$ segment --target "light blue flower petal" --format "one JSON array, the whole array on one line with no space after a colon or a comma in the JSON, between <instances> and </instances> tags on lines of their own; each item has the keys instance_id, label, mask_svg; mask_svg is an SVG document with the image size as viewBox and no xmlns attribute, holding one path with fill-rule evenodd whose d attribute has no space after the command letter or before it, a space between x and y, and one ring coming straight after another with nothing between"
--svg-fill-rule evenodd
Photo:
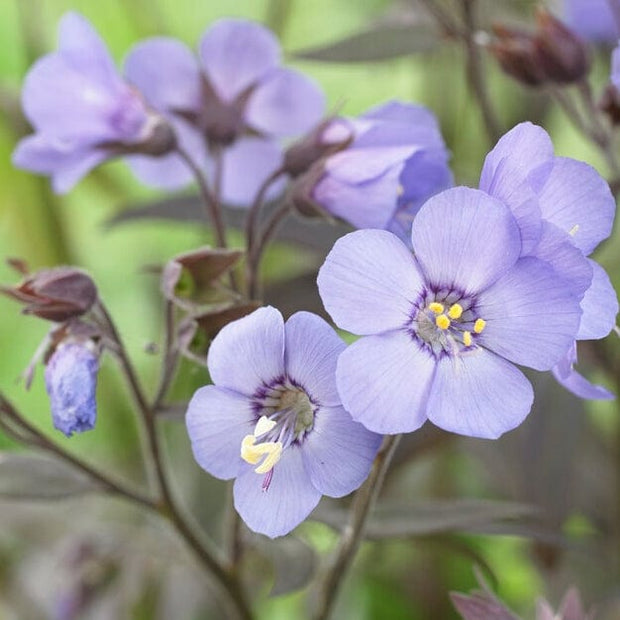
<instances>
[{"instance_id":1,"label":"light blue flower petal","mask_svg":"<svg viewBox=\"0 0 620 620\"><path fill-rule=\"evenodd\" d=\"M602 386L594 384L589 381L574 369L574 366L577 362L577 350L575 345L570 347L564 358L552 369L552 373L556 380L566 389L575 395L581 398L591 400L611 400L615 398L614 394Z\"/></svg>"},{"instance_id":2,"label":"light blue flower petal","mask_svg":"<svg viewBox=\"0 0 620 620\"><path fill-rule=\"evenodd\" d=\"M619 309L617 295L604 269L593 260L588 260L593 270L593 276L591 286L587 289L581 302L581 306L583 313L577 336L579 340L599 339L608 335L616 323L616 317Z\"/></svg>"},{"instance_id":3,"label":"light blue flower petal","mask_svg":"<svg viewBox=\"0 0 620 620\"><path fill-rule=\"evenodd\" d=\"M428 417L434 424L446 430L468 436L493 439L518 426L523 421L530 411L533 400L533 389L526 377L512 364L488 351L479 348L454 356L446 356L439 361L431 393L428 402Z\"/></svg>"}]
</instances>

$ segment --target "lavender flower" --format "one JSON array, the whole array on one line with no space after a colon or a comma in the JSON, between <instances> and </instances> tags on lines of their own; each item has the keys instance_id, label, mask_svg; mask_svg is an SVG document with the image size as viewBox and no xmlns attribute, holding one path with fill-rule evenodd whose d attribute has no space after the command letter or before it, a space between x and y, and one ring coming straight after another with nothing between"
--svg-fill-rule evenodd
<instances>
[{"instance_id":1,"label":"lavender flower","mask_svg":"<svg viewBox=\"0 0 620 620\"><path fill-rule=\"evenodd\" d=\"M313 81L296 71L280 67L281 53L279 43L272 33L261 25L240 19L219 19L204 33L199 48L200 64L186 45L173 39L161 37L151 39L135 46L126 59L125 70L128 79L144 93L150 104L190 130L181 140L185 150L189 151L200 165L207 166L212 174L213 163L208 158L200 140L191 139L191 132L206 138L210 148L221 153L223 158L222 192L224 199L234 204L247 205L264 179L282 164L282 151L276 139L304 133L319 121L325 106L324 95ZM138 173L146 181L158 182L163 164L151 161L149 166L143 160Z\"/></svg>"},{"instance_id":2,"label":"lavender flower","mask_svg":"<svg viewBox=\"0 0 620 620\"><path fill-rule=\"evenodd\" d=\"M611 233L615 212L615 201L607 183L591 166L573 159L554 156L551 140L543 129L529 123L522 123L503 136L486 158L480 178L480 188L509 206L518 222L522 239L522 256L534 256L549 262L561 277L570 280L581 302L582 316L576 340L599 339L607 335L613 327L618 310L618 300L607 274L596 262L586 257ZM593 386L573 369L577 356L574 342L553 370L554 376L563 386L582 398L613 398L612 394L599 386Z\"/></svg>"},{"instance_id":3,"label":"lavender flower","mask_svg":"<svg viewBox=\"0 0 620 620\"><path fill-rule=\"evenodd\" d=\"M381 439L352 420L342 406L336 388L335 376L336 360L345 345L330 327L316 315L304 312L295 313L285 324L278 310L267 306L226 326L214 340L209 351L208 365L213 384L197 390L189 405L186 421L195 457L202 468L216 477L224 479L236 478L234 486L234 501L237 511L252 530L274 537L286 534L304 520L316 505L323 494L333 497L344 496L358 487L367 476Z\"/></svg>"},{"instance_id":4,"label":"lavender flower","mask_svg":"<svg viewBox=\"0 0 620 620\"><path fill-rule=\"evenodd\" d=\"M77 13L69 12L60 20L58 51L47 55L37 61L26 76L22 94L24 113L35 129L35 134L27 137L20 142L13 155L13 162L17 167L52 176L54 190L63 194L92 169L107 159L129 153L144 153L155 155L166 153L174 146L174 135L162 116L147 107L139 94L119 77L105 45L87 20Z\"/></svg>"},{"instance_id":5,"label":"lavender flower","mask_svg":"<svg viewBox=\"0 0 620 620\"><path fill-rule=\"evenodd\" d=\"M75 432L79 433L93 429L96 421L96 389L99 366L98 355L87 342L63 343L58 346L48 361L45 371L46 390L50 398L53 422L54 427L69 437Z\"/></svg>"},{"instance_id":6,"label":"lavender flower","mask_svg":"<svg viewBox=\"0 0 620 620\"><path fill-rule=\"evenodd\" d=\"M408 240L413 217L427 198L452 185L452 176L447 162L449 157L434 115L424 107L392 101L371 110L357 119L340 119L326 127L323 140L327 142L342 141L343 132L349 131L351 138L350 145L320 163L323 173L312 191L312 197L322 208L359 228L378 228L392 231L404 240Z\"/></svg>"},{"instance_id":7,"label":"lavender flower","mask_svg":"<svg viewBox=\"0 0 620 620\"><path fill-rule=\"evenodd\" d=\"M564 0L564 20L572 30L588 41L606 43L615 43L620 35L620 0Z\"/></svg>"},{"instance_id":8,"label":"lavender flower","mask_svg":"<svg viewBox=\"0 0 620 620\"><path fill-rule=\"evenodd\" d=\"M336 243L319 272L318 285L325 307L339 327L364 336L341 353L337 368L337 383L342 402L353 418L375 432L396 433L416 430L427 418L444 429L470 436L495 438L520 424L529 412L534 397L531 385L514 363L545 371L556 365L574 341L580 321L579 289L538 257L522 257L521 233L516 219L506 205L481 191L460 187L440 193L425 203L413 221L411 236L414 256L397 237L385 231L367 230L350 233Z\"/></svg>"}]
</instances>

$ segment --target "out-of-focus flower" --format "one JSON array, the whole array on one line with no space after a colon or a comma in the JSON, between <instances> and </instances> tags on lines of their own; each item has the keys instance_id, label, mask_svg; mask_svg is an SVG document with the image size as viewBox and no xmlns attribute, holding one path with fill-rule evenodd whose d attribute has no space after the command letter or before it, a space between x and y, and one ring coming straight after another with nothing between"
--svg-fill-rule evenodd
<instances>
[{"instance_id":1,"label":"out-of-focus flower","mask_svg":"<svg viewBox=\"0 0 620 620\"><path fill-rule=\"evenodd\" d=\"M620 124L620 44L614 50L611 57L611 67L610 82L605 90L599 105L606 114L614 126Z\"/></svg>"},{"instance_id":2,"label":"out-of-focus flower","mask_svg":"<svg viewBox=\"0 0 620 620\"><path fill-rule=\"evenodd\" d=\"M274 34L259 24L239 19L220 19L210 26L201 39L198 62L189 48L177 40L161 37L151 39L136 45L126 58L125 71L127 78L143 92L151 105L198 132L223 159L222 193L225 200L234 204L247 205L264 179L282 164L282 151L277 139L302 134L318 123L324 111L325 101L323 93L313 81L297 71L281 67L281 49ZM212 167L198 141L187 138L184 145L197 161ZM149 166L141 165L140 174L141 178L158 180L161 165Z\"/></svg>"},{"instance_id":3,"label":"out-of-focus flower","mask_svg":"<svg viewBox=\"0 0 620 620\"><path fill-rule=\"evenodd\" d=\"M460 187L444 191L425 203L413 221L411 238L414 254L398 239L386 231L370 230L353 232L337 241L319 272L318 285L325 307L339 327L363 336L340 355L337 370L337 383L343 404L353 418L375 432L396 433L414 431L428 419L441 428L469 436L495 438L520 424L529 412L533 399L532 386L515 364L546 371L559 362L576 337L581 315L579 286L558 274L548 262L534 257L522 257L521 234L517 220L505 204L481 191Z\"/></svg>"},{"instance_id":4,"label":"out-of-focus flower","mask_svg":"<svg viewBox=\"0 0 620 620\"><path fill-rule=\"evenodd\" d=\"M620 36L620 0L564 0L563 12L562 16L565 22L571 29L586 41L615 44Z\"/></svg>"},{"instance_id":5,"label":"out-of-focus flower","mask_svg":"<svg viewBox=\"0 0 620 620\"><path fill-rule=\"evenodd\" d=\"M536 612L536 620L594 620L594 611L588 612L584 610L580 595L576 588L570 588L563 597L558 613L554 612L548 601L542 598L537 601Z\"/></svg>"},{"instance_id":6,"label":"out-of-focus flower","mask_svg":"<svg viewBox=\"0 0 620 620\"><path fill-rule=\"evenodd\" d=\"M41 270L28 276L22 283L14 287L8 287L0 286L0 292L22 303L26 304L23 310L23 314L31 314L50 321L61 322L76 318L89 311L97 299L97 289L90 276L81 270L73 267L59 267L50 269Z\"/></svg>"},{"instance_id":7,"label":"out-of-focus flower","mask_svg":"<svg viewBox=\"0 0 620 620\"><path fill-rule=\"evenodd\" d=\"M600 339L606 336L613 328L618 310L617 296L605 271L594 261L587 258L601 242L611 234L615 213L615 201L606 181L589 165L574 159L554 156L553 146L547 133L541 128L530 123L522 123L503 136L485 160L480 179L480 188L501 201L511 209L519 225L522 241L522 256L532 256L549 262L561 277L571 281L580 299L582 315L576 340ZM582 398L611 398L612 394L599 386L592 386L573 369L577 352L573 342L554 370L554 375L563 386Z\"/></svg>"},{"instance_id":8,"label":"out-of-focus flower","mask_svg":"<svg viewBox=\"0 0 620 620\"><path fill-rule=\"evenodd\" d=\"M97 413L96 398L97 377L99 368L99 355L95 345L90 341L70 341L60 343L47 362L45 373L46 390L49 396L54 427L69 437L75 432L80 433L94 428Z\"/></svg>"},{"instance_id":9,"label":"out-of-focus flower","mask_svg":"<svg viewBox=\"0 0 620 620\"><path fill-rule=\"evenodd\" d=\"M27 74L22 93L22 102L25 114L35 130L35 134L22 139L13 155L13 162L18 167L51 176L55 191L62 193L67 191L90 170L109 158L135 153L157 156L171 151L175 144L174 132L163 116L147 106L139 93L121 79L103 42L87 20L77 13L69 12L60 21L58 51L47 55L37 61Z\"/></svg>"},{"instance_id":10,"label":"out-of-focus flower","mask_svg":"<svg viewBox=\"0 0 620 620\"><path fill-rule=\"evenodd\" d=\"M293 199L306 211L311 210L312 205L346 221L358 228L377 228L390 230L404 239L408 239L411 221L424 201L432 195L452 185L452 175L448 165L449 156L434 115L424 107L393 101L371 110L357 119L335 119L322 130L321 143L326 149L331 145L339 145L339 151L316 161L306 173L295 180Z\"/></svg>"},{"instance_id":11,"label":"out-of-focus flower","mask_svg":"<svg viewBox=\"0 0 620 620\"><path fill-rule=\"evenodd\" d=\"M538 9L536 15L537 30L533 33L507 27L501 24L494 25L496 40L489 47L505 72L525 84L532 86L538 86L546 83L569 84L582 80L589 72L590 62L584 42L570 29L544 9Z\"/></svg>"},{"instance_id":12,"label":"out-of-focus flower","mask_svg":"<svg viewBox=\"0 0 620 620\"><path fill-rule=\"evenodd\" d=\"M194 454L201 467L218 478L234 479L234 505L250 529L271 537L283 536L304 520L323 496L341 497L355 490L367 477L381 438L352 420L341 404L336 387L335 374L336 362L345 345L328 324L317 316L306 312L295 313L285 324L280 312L268 306L224 327L212 343L208 358L208 368L214 384L199 389L190 402L186 420Z\"/></svg>"}]
</instances>

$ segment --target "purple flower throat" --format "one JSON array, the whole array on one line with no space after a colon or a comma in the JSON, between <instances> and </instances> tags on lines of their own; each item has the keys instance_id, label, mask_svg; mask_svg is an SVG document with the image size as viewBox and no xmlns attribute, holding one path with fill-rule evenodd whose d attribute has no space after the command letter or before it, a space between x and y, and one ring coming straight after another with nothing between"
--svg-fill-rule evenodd
<instances>
[{"instance_id":1,"label":"purple flower throat","mask_svg":"<svg viewBox=\"0 0 620 620\"><path fill-rule=\"evenodd\" d=\"M299 444L313 428L315 415L318 407L304 389L287 378L279 378L267 386L262 387L253 397L253 404L257 418L256 425L253 434L244 436L241 445L241 458L250 464L257 465L254 472L265 475L262 486L263 492L268 490L273 474L273 469L281 458L283 450L293 444Z\"/></svg>"}]
</instances>

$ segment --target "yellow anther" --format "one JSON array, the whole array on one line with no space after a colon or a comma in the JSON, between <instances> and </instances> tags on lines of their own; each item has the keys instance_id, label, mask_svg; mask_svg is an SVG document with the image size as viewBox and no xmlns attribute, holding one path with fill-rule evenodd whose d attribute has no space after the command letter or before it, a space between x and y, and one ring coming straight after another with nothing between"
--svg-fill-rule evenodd
<instances>
[{"instance_id":1,"label":"yellow anther","mask_svg":"<svg viewBox=\"0 0 620 620\"><path fill-rule=\"evenodd\" d=\"M281 457L283 446L281 442L267 442L256 444L256 439L254 435L246 435L243 439L241 445L241 458L252 465L257 464L264 455L265 457L263 461L254 471L260 474L269 472Z\"/></svg>"},{"instance_id":2,"label":"yellow anther","mask_svg":"<svg viewBox=\"0 0 620 620\"><path fill-rule=\"evenodd\" d=\"M461 316L463 312L463 308L460 304L456 303L449 308L448 312L448 316L452 319L459 319Z\"/></svg>"},{"instance_id":3,"label":"yellow anther","mask_svg":"<svg viewBox=\"0 0 620 620\"><path fill-rule=\"evenodd\" d=\"M479 318L475 320L474 327L474 331L476 334L480 334L484 329L486 325L486 321L483 319Z\"/></svg>"},{"instance_id":4,"label":"yellow anther","mask_svg":"<svg viewBox=\"0 0 620 620\"><path fill-rule=\"evenodd\" d=\"M451 323L449 318L444 314L440 314L440 315L436 317L435 322L437 326L438 327L443 330L447 330L449 327Z\"/></svg>"},{"instance_id":5,"label":"yellow anther","mask_svg":"<svg viewBox=\"0 0 620 620\"><path fill-rule=\"evenodd\" d=\"M472 336L470 331L464 331L463 334L463 342L466 347L467 347L471 346L472 342Z\"/></svg>"},{"instance_id":6,"label":"yellow anther","mask_svg":"<svg viewBox=\"0 0 620 620\"><path fill-rule=\"evenodd\" d=\"M276 426L276 422L271 420L265 416L261 416L256 425L254 432L254 436L258 437L271 430Z\"/></svg>"},{"instance_id":7,"label":"yellow anther","mask_svg":"<svg viewBox=\"0 0 620 620\"><path fill-rule=\"evenodd\" d=\"M575 236L578 231L580 227L578 224L575 224L571 229L569 232L569 235L574 236Z\"/></svg>"},{"instance_id":8,"label":"yellow anther","mask_svg":"<svg viewBox=\"0 0 620 620\"><path fill-rule=\"evenodd\" d=\"M436 314L440 314L444 312L444 305L440 303L436 302L433 302L428 305L428 309L432 312Z\"/></svg>"}]
</instances>

